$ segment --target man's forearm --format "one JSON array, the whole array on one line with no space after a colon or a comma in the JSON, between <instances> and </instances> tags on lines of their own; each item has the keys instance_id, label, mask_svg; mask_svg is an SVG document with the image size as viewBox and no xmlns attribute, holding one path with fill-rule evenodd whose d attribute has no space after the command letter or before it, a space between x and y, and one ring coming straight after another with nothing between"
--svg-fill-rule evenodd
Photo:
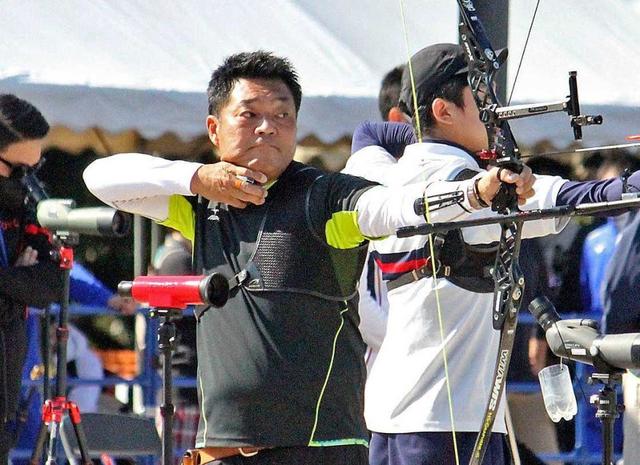
<instances>
[{"instance_id":1,"label":"man's forearm","mask_svg":"<svg viewBox=\"0 0 640 465\"><path fill-rule=\"evenodd\" d=\"M425 195L433 202L441 194L445 195L458 193L461 202L437 209L430 207L430 222L436 222L451 221L464 218L474 211L469 202L469 185L473 183L473 179L464 181L437 181L429 184L419 183L393 188L378 186L370 189L361 195L357 204L359 228L366 237L382 237L394 234L399 227L420 225L425 223L425 216L415 211L415 200L423 199Z\"/></svg>"},{"instance_id":2,"label":"man's forearm","mask_svg":"<svg viewBox=\"0 0 640 465\"><path fill-rule=\"evenodd\" d=\"M621 200L623 185L621 178L613 178L604 180L583 182L573 181L566 182L562 187L558 193L556 205L576 205L599 202ZM628 191L631 193L640 193L640 171L635 171L628 179Z\"/></svg>"},{"instance_id":3,"label":"man's forearm","mask_svg":"<svg viewBox=\"0 0 640 465\"><path fill-rule=\"evenodd\" d=\"M94 161L84 170L83 177L88 189L102 201L118 209L142 215L161 222L167 218L169 198L173 195L193 195L190 189L190 184L194 174L202 165L198 163L179 161L171 161L147 155L130 153L116 155Z\"/></svg>"}]
</instances>

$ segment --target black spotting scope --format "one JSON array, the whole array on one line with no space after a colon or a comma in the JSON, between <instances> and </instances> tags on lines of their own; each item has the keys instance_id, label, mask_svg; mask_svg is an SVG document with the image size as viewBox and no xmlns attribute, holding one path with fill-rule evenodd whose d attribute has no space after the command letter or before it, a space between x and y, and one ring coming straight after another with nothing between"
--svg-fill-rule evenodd
<instances>
[{"instance_id":1,"label":"black spotting scope","mask_svg":"<svg viewBox=\"0 0 640 465\"><path fill-rule=\"evenodd\" d=\"M100 236L123 237L130 231L132 220L130 214L108 207L75 208L75 201L71 199L47 199L39 202L37 206L37 219L40 225L54 232L61 232Z\"/></svg>"},{"instance_id":2,"label":"black spotting scope","mask_svg":"<svg viewBox=\"0 0 640 465\"><path fill-rule=\"evenodd\" d=\"M595 320L581 319L561 320L553 304L543 295L530 302L529 309L545 332L545 336L551 350L555 355L591 365L600 370L609 371L632 369L640 368L640 333L632 333L605 335L599 334L599 325Z\"/></svg>"}]
</instances>

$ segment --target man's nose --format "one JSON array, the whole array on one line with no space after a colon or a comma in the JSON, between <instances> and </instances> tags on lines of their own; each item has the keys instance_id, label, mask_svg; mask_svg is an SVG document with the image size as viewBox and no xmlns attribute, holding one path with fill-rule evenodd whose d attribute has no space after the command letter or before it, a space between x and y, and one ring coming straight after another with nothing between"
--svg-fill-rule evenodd
<instances>
[{"instance_id":1,"label":"man's nose","mask_svg":"<svg viewBox=\"0 0 640 465\"><path fill-rule=\"evenodd\" d=\"M269 118L268 117L264 117L260 122L260 123L256 128L256 133L261 134L274 134L276 131L276 126L273 121Z\"/></svg>"}]
</instances>

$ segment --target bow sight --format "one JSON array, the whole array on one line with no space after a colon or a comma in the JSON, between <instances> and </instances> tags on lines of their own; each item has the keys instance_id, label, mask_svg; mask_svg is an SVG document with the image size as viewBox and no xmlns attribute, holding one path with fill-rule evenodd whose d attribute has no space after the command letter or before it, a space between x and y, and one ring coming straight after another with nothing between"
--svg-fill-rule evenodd
<instances>
[{"instance_id":1,"label":"bow sight","mask_svg":"<svg viewBox=\"0 0 640 465\"><path fill-rule=\"evenodd\" d=\"M529 105L525 104L512 106L500 107L493 105L481 111L481 118L488 118L498 121L502 121L540 115L548 113L565 111L569 114L571 127L573 128L575 140L582 140L582 126L602 124L604 118L600 115L580 115L580 108L577 85L577 71L569 71L569 89L570 93L565 100L553 102L541 103Z\"/></svg>"}]
</instances>

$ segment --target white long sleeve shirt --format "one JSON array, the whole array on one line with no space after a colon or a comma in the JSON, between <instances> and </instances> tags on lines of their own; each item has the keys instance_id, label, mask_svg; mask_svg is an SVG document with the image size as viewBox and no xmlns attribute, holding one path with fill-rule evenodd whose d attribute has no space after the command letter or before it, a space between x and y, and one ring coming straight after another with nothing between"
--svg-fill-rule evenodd
<instances>
[{"instance_id":1,"label":"white long sleeve shirt","mask_svg":"<svg viewBox=\"0 0 640 465\"><path fill-rule=\"evenodd\" d=\"M467 291L442 278L437 280L452 397L454 422L452 427L444 372L443 351L433 278L425 278L389 291L389 313L385 337L367 381L365 396L365 416L368 428L376 432L390 433L433 432L462 431L479 432L486 403L489 398L500 333L492 328L491 318L493 294L483 294ZM472 157L458 147L437 143L423 143L407 146L403 156L397 162L380 147L369 146L352 155L344 171L395 186L424 182L438 182L451 179L464 169L482 171ZM565 180L558 177L538 176L534 185L535 195L521 208L526 209L546 208L554 206L557 193ZM372 242L372 248L380 254L397 254L425 247L426 237L417 236L401 239L394 237ZM465 242L473 244L490 243L499 240L500 228L496 225L467 228L462 231ZM543 220L526 223L522 235L533 237L559 232L566 222L561 220ZM496 432L506 432L502 401L493 427ZM487 208L468 215L468 219L496 215Z\"/></svg>"}]
</instances>

